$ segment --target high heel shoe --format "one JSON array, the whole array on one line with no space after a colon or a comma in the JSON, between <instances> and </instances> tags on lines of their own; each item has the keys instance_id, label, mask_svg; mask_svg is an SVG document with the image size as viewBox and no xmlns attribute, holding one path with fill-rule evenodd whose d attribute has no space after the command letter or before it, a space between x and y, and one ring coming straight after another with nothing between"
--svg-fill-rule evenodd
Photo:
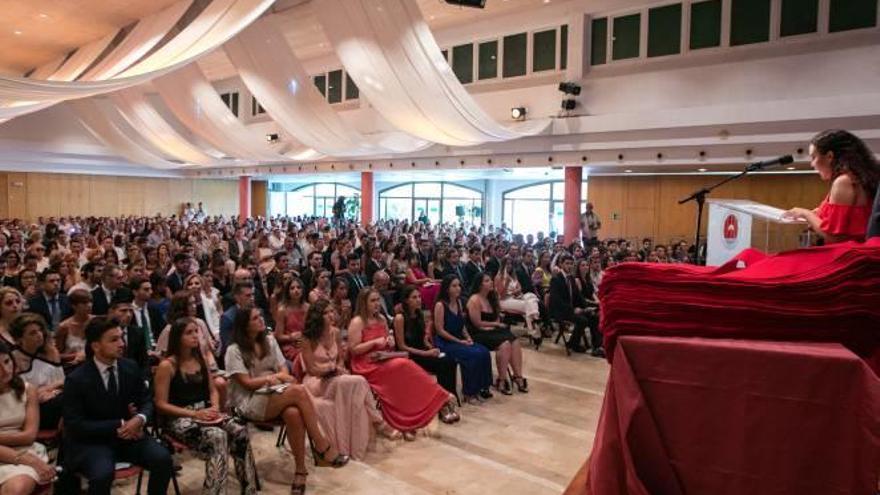
<instances>
[{"instance_id":1,"label":"high heel shoe","mask_svg":"<svg viewBox=\"0 0 880 495\"><path fill-rule=\"evenodd\" d=\"M403 435L400 431L392 427L383 421L377 428L378 433L384 437L389 440L395 441L401 439Z\"/></svg>"},{"instance_id":2,"label":"high heel shoe","mask_svg":"<svg viewBox=\"0 0 880 495\"><path fill-rule=\"evenodd\" d=\"M290 495L305 495L306 490L306 486L305 482L299 483L295 482L291 484L290 491ZM309 472L295 472L295 476L300 476L304 479L308 476Z\"/></svg>"},{"instance_id":3,"label":"high heel shoe","mask_svg":"<svg viewBox=\"0 0 880 495\"><path fill-rule=\"evenodd\" d=\"M403 433L403 437L405 441L411 442L416 440L416 433L413 431L408 431Z\"/></svg>"},{"instance_id":4,"label":"high heel shoe","mask_svg":"<svg viewBox=\"0 0 880 495\"><path fill-rule=\"evenodd\" d=\"M504 395L513 395L512 388L510 380L505 379L503 380L499 378L495 383L495 387Z\"/></svg>"},{"instance_id":5,"label":"high heel shoe","mask_svg":"<svg viewBox=\"0 0 880 495\"><path fill-rule=\"evenodd\" d=\"M527 379L521 376L513 376L513 380L516 385L519 392L523 393L527 393L529 392Z\"/></svg>"},{"instance_id":6,"label":"high heel shoe","mask_svg":"<svg viewBox=\"0 0 880 495\"><path fill-rule=\"evenodd\" d=\"M339 468L344 466L350 461L350 456L341 454L338 454L333 460L329 460L325 457L332 447L330 443L322 453L318 451L313 442L310 441L311 448L316 467L328 467Z\"/></svg>"}]
</instances>

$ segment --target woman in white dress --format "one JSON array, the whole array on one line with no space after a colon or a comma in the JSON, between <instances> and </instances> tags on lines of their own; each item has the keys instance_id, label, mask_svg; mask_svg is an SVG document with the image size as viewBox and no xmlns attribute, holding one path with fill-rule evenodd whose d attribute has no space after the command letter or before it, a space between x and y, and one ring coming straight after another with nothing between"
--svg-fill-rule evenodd
<instances>
[{"instance_id":1,"label":"woman in white dress","mask_svg":"<svg viewBox=\"0 0 880 495\"><path fill-rule=\"evenodd\" d=\"M533 338L540 338L540 333L534 322L540 319L539 300L537 294L522 291L522 287L512 265L507 258L502 258L500 267L494 281L496 290L499 296L500 309L504 312L520 315L524 318L528 334Z\"/></svg>"},{"instance_id":2,"label":"woman in white dress","mask_svg":"<svg viewBox=\"0 0 880 495\"><path fill-rule=\"evenodd\" d=\"M0 416L0 493L31 493L38 484L43 485L53 482L55 471L48 463L45 448L40 444L35 442L39 420L39 408L36 388L28 385L15 374L15 364L9 348L5 343L0 342L0 411L4 411Z\"/></svg>"}]
</instances>

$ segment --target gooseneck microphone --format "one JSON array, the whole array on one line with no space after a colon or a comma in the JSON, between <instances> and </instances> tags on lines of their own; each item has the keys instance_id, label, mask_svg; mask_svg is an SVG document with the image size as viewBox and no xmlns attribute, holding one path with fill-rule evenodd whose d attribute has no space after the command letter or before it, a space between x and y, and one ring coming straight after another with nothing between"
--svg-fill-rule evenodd
<instances>
[{"instance_id":1,"label":"gooseneck microphone","mask_svg":"<svg viewBox=\"0 0 880 495\"><path fill-rule=\"evenodd\" d=\"M757 171L776 166L781 166L793 163L794 159L791 155L785 155L769 160L756 162L748 165L747 170L750 172Z\"/></svg>"}]
</instances>

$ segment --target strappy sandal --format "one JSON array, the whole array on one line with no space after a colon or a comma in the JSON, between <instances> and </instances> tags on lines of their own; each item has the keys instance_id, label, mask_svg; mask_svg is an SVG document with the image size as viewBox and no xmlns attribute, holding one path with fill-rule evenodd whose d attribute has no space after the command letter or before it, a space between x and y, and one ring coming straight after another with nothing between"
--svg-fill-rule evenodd
<instances>
[{"instance_id":1,"label":"strappy sandal","mask_svg":"<svg viewBox=\"0 0 880 495\"><path fill-rule=\"evenodd\" d=\"M408 432L403 432L403 437L405 441L411 442L416 440L416 433L413 431L406 431Z\"/></svg>"},{"instance_id":2,"label":"strappy sandal","mask_svg":"<svg viewBox=\"0 0 880 495\"><path fill-rule=\"evenodd\" d=\"M309 472L295 472L295 480L297 475L303 477L303 482L299 483L295 481L291 484L290 491L290 495L304 495L306 491L306 487L305 478L308 476Z\"/></svg>"},{"instance_id":3,"label":"strappy sandal","mask_svg":"<svg viewBox=\"0 0 880 495\"><path fill-rule=\"evenodd\" d=\"M404 436L400 431L392 427L383 421L377 429L378 433L385 438L389 440L395 441L400 439Z\"/></svg>"},{"instance_id":4,"label":"strappy sandal","mask_svg":"<svg viewBox=\"0 0 880 495\"><path fill-rule=\"evenodd\" d=\"M527 393L529 392L527 379L521 376L513 376L513 380L516 385L519 392L523 393Z\"/></svg>"},{"instance_id":5,"label":"strappy sandal","mask_svg":"<svg viewBox=\"0 0 880 495\"><path fill-rule=\"evenodd\" d=\"M499 378L495 383L495 387L504 395L509 395L507 396L513 395L512 389L511 385L510 380L505 379L503 380Z\"/></svg>"},{"instance_id":6,"label":"strappy sandal","mask_svg":"<svg viewBox=\"0 0 880 495\"><path fill-rule=\"evenodd\" d=\"M321 467L327 467L340 468L346 465L350 461L350 456L339 453L336 457L331 460L326 458L327 454L332 448L332 444L328 444L327 448L321 452L319 452L312 442L311 447L314 460L316 466Z\"/></svg>"}]
</instances>

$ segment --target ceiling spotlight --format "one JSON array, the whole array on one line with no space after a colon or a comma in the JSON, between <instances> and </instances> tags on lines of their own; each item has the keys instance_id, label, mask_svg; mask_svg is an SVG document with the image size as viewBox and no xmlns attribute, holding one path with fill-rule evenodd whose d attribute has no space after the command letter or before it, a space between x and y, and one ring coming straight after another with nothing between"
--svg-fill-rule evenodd
<instances>
[{"instance_id":1,"label":"ceiling spotlight","mask_svg":"<svg viewBox=\"0 0 880 495\"><path fill-rule=\"evenodd\" d=\"M566 99L562 100L561 107L564 110L574 110L577 104L576 100L569 98L570 99Z\"/></svg>"},{"instance_id":2,"label":"ceiling spotlight","mask_svg":"<svg viewBox=\"0 0 880 495\"><path fill-rule=\"evenodd\" d=\"M486 0L445 0L447 4L465 7L481 8L485 8Z\"/></svg>"},{"instance_id":3,"label":"ceiling spotlight","mask_svg":"<svg viewBox=\"0 0 880 495\"><path fill-rule=\"evenodd\" d=\"M515 120L525 120L526 115L527 111L525 107L512 107L511 110L511 117Z\"/></svg>"},{"instance_id":4,"label":"ceiling spotlight","mask_svg":"<svg viewBox=\"0 0 880 495\"><path fill-rule=\"evenodd\" d=\"M705 168L701 168L697 169L697 171L703 173L701 172L705 172L709 171Z\"/></svg>"},{"instance_id":5,"label":"ceiling spotlight","mask_svg":"<svg viewBox=\"0 0 880 495\"><path fill-rule=\"evenodd\" d=\"M266 141L271 144L277 143L279 140L279 134L275 133L270 133L266 134Z\"/></svg>"},{"instance_id":6,"label":"ceiling spotlight","mask_svg":"<svg viewBox=\"0 0 880 495\"><path fill-rule=\"evenodd\" d=\"M560 91L566 94L570 94L574 96L578 96L581 91L581 86L573 82L561 82L558 87L559 91Z\"/></svg>"},{"instance_id":7,"label":"ceiling spotlight","mask_svg":"<svg viewBox=\"0 0 880 495\"><path fill-rule=\"evenodd\" d=\"M634 172L630 169L627 169L626 168L625 173L631 173Z\"/></svg>"},{"instance_id":8,"label":"ceiling spotlight","mask_svg":"<svg viewBox=\"0 0 880 495\"><path fill-rule=\"evenodd\" d=\"M791 171L796 170L796 167L792 166L788 167L787 166L787 170Z\"/></svg>"}]
</instances>

